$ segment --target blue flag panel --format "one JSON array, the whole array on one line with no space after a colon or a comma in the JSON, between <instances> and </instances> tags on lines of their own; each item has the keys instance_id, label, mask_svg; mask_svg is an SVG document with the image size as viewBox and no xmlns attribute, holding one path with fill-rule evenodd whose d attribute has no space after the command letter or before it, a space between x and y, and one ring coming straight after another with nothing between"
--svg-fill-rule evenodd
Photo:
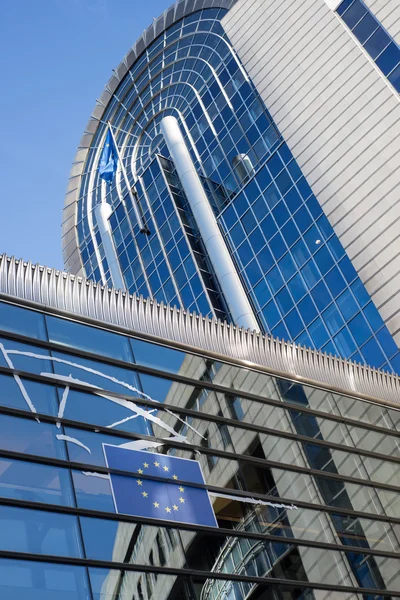
<instances>
[{"instance_id":1,"label":"blue flag panel","mask_svg":"<svg viewBox=\"0 0 400 600\"><path fill-rule=\"evenodd\" d=\"M113 179L118 165L118 157L117 152L110 129L108 129L106 138L105 142L100 159L99 167L99 171L100 177L110 184Z\"/></svg>"},{"instance_id":2,"label":"blue flag panel","mask_svg":"<svg viewBox=\"0 0 400 600\"><path fill-rule=\"evenodd\" d=\"M116 512L136 516L161 519L170 521L218 527L207 490L185 485L179 482L187 481L191 483L204 484L204 477L197 461L144 451L139 451L103 444L106 460L108 467L135 473L136 477L121 476L111 474L110 477ZM140 478L144 474L163 478L163 482Z\"/></svg>"}]
</instances>

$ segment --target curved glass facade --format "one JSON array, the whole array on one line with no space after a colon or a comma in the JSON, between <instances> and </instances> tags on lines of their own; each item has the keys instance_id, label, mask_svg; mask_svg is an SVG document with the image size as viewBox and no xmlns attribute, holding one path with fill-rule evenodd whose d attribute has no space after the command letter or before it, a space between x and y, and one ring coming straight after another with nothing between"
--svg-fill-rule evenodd
<instances>
[{"instance_id":1,"label":"curved glass facade","mask_svg":"<svg viewBox=\"0 0 400 600\"><path fill-rule=\"evenodd\" d=\"M45 600L56 597L65 600L339 600L354 598L365 600L389 600L400 597L399 520L400 497L399 458L400 410L271 375L264 369L250 368L196 352L157 343L80 322L71 314L44 313L11 302L0 302L0 574L0 592L2 599ZM152 483L145 471L149 464L172 460L193 459L200 464L218 527L199 525L198 513L188 522L172 521L162 501L158 503L163 515L148 517L136 513L137 500L125 511L117 510L115 478L123 485L133 481L145 499ZM130 464L118 468L107 463L104 444L134 454ZM134 443L147 450L148 459L137 466ZM182 499L189 499L189 487L197 484L189 480L178 482Z\"/></svg>"},{"instance_id":2,"label":"curved glass facade","mask_svg":"<svg viewBox=\"0 0 400 600\"><path fill-rule=\"evenodd\" d=\"M109 266L93 208L103 200L113 208L110 223L116 256L127 290L200 313L230 320L227 304L198 230L180 181L160 130L160 124L165 115L176 117L193 161L262 330L281 338L375 367L400 372L399 350L289 150L234 52L220 22L225 10L207 9L189 15L172 25L154 41L134 64L110 99L97 128L87 159L81 184L77 224L81 255L86 277L112 284ZM149 237L140 233L125 180L120 172L109 187L99 177L97 168L109 121L112 125L129 182L143 219L150 231Z\"/></svg>"}]
</instances>

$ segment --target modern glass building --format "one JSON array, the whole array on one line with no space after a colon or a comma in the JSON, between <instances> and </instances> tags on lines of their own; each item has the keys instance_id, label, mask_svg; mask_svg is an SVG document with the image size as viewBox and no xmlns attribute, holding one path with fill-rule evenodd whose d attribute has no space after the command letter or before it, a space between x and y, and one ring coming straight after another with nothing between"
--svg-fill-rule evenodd
<instances>
[{"instance_id":1,"label":"modern glass building","mask_svg":"<svg viewBox=\"0 0 400 600\"><path fill-rule=\"evenodd\" d=\"M400 378L253 333L106 288L74 276L2 256L0 260L0 522L0 595L3 600L124 600L389 600L400 597L400 481L399 476ZM189 462L202 470L203 480L181 475L180 466ZM193 493L201 494L202 505L189 516L181 508L193 506ZM207 505L215 513L216 523L201 523ZM173 487L177 496L163 497L159 485ZM142 507L152 503L151 516Z\"/></svg>"},{"instance_id":2,"label":"modern glass building","mask_svg":"<svg viewBox=\"0 0 400 600\"><path fill-rule=\"evenodd\" d=\"M63 240L66 269L95 281L205 315L212 316L332 354L386 370L400 372L396 308L378 310L378 292L397 307L393 294L382 290L383 258L373 260L381 265L378 286L351 252L345 250L346 240L342 225L334 229L329 211L323 207L324 193L316 194L303 159L292 142L281 125L275 103L263 93L273 88L275 81L261 79L269 64L260 56L258 72L252 59L276 31L276 25L257 27L258 18L270 11L268 3L251 0L197 0L178 2L157 19L130 50L111 78L93 113L83 137L73 167L64 211ZM113 132L121 159L118 171L110 186L98 176L99 161L109 126ZM356 9L346 2L335 12L322 0L315 1L350 44L354 43L340 20ZM374 73L399 108L394 66L387 81L383 82L377 58ZM385 231L373 247L381 247L387 239ZM390 258L392 283L395 279L395 265ZM286 0L281 7L289 7L296 3ZM307 14L309 1L300 9ZM353 192L353 202L358 204L358 194ZM140 232L147 226L149 235Z\"/></svg>"}]
</instances>

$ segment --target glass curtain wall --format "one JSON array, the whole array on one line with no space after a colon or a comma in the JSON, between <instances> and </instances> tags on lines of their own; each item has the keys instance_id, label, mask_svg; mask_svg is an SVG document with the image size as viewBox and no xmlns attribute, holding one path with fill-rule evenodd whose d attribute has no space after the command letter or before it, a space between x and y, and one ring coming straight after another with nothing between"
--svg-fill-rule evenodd
<instances>
[{"instance_id":1,"label":"glass curtain wall","mask_svg":"<svg viewBox=\"0 0 400 600\"><path fill-rule=\"evenodd\" d=\"M263 370L252 369L134 337L3 302L0 306L0 521L0 588L2 597L35 600L59 597L65 600L186 600L247 599L270 600L341 598L385 600L400 597L399 562L400 489L399 468L400 411L311 386L300 386L289 380L273 377ZM200 512L189 519L169 518L168 506L155 501L162 513L147 517L135 512L135 507L117 513L115 476L121 485L134 486L146 500L152 484L146 471L150 463L162 467L181 459L194 459L201 467L205 484L179 478L180 499L189 501L193 485L206 490L219 527L199 524ZM134 454L129 467L109 467L104 446ZM137 463L137 441L148 458ZM171 470L167 484L176 482Z\"/></svg>"}]
</instances>

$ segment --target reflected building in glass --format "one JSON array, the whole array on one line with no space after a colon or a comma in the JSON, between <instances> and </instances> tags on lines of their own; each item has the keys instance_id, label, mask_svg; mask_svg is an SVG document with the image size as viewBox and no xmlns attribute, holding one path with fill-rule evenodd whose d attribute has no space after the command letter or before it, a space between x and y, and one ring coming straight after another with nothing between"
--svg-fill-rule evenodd
<instances>
[{"instance_id":1,"label":"reflected building in glass","mask_svg":"<svg viewBox=\"0 0 400 600\"><path fill-rule=\"evenodd\" d=\"M359 0L339 4L329 0L308 0L300 5L294 0L285 0L280 11L275 11L275 3L255 0L198 0L178 2L153 22L116 69L98 102L83 136L73 165L64 211L63 244L66 269L98 282L207 316L211 316L344 358L390 371L400 372L398 290L396 211L400 210L395 190L399 187L399 158L398 135L399 111L396 62L383 78L386 54L397 56L396 33L384 18L389 34L371 8ZM121 158L114 181L109 186L98 176L99 161L109 126L113 131ZM324 70L318 63L318 43L315 59L305 57L319 40L323 46L325 29L329 42ZM385 124L364 90L366 81L373 87L388 115ZM385 161L376 160L373 169L365 159L384 148ZM388 42L371 60L375 36ZM400 11L395 1L389 0L395 15ZM345 81L353 82L356 91L347 90ZM351 59L336 63L347 53ZM311 77L320 77L319 88Z\"/></svg>"},{"instance_id":2,"label":"reflected building in glass","mask_svg":"<svg viewBox=\"0 0 400 600\"><path fill-rule=\"evenodd\" d=\"M0 261L0 596L6 600L165 600L389 600L400 597L400 480L399 475L400 381L398 377L218 322L107 288L75 276L1 256ZM177 485L180 501L190 503L190 489L206 491L219 526L201 525L202 509L180 522L179 506L162 497L152 498L150 463L165 470L161 484ZM137 513L138 499L125 497L126 511L118 510L118 486L131 486L155 505L151 518ZM177 462L198 461L205 483L178 477ZM106 446L130 454L129 463L108 463Z\"/></svg>"}]
</instances>

